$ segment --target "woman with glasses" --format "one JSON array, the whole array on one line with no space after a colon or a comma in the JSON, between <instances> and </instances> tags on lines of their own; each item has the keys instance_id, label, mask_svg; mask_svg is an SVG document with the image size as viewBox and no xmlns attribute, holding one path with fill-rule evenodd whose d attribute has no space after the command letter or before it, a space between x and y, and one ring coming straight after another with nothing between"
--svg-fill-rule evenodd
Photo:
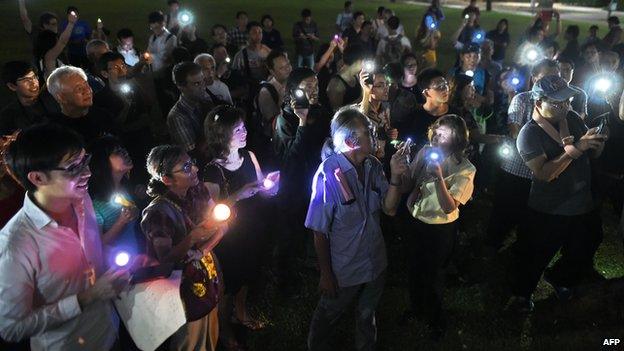
<instances>
[{"instance_id":1,"label":"woman with glasses","mask_svg":"<svg viewBox=\"0 0 624 351\"><path fill-rule=\"evenodd\" d=\"M363 92L361 103L353 105L368 118L376 131L377 143L377 149L373 154L381 160L385 157L386 142L398 139L398 130L392 127L391 124L389 97L389 91L390 85L385 75L382 70L376 67L372 72L361 71L359 77L361 87Z\"/></svg>"},{"instance_id":2,"label":"woman with glasses","mask_svg":"<svg viewBox=\"0 0 624 351\"><path fill-rule=\"evenodd\" d=\"M218 327L217 306L221 279L216 259L211 251L223 237L224 229L216 226L208 215L214 206L210 196L197 177L198 170L194 162L181 146L163 145L152 148L147 158L147 170L151 177L148 186L148 195L154 199L143 212L141 227L147 240L147 254L161 263L171 263L177 269L184 269L180 291L185 308L188 322L167 340L169 350L215 350L218 337ZM186 281L193 281L192 288L186 289ZM198 268L193 268L197 261L201 262ZM203 278L199 281L195 280L198 276ZM204 312L197 316L198 311Z\"/></svg>"},{"instance_id":3,"label":"woman with glasses","mask_svg":"<svg viewBox=\"0 0 624 351\"><path fill-rule=\"evenodd\" d=\"M410 192L407 202L407 207L410 214L410 235L408 235L409 263L409 288L411 307L401 318L405 321L421 315L430 326L433 339L438 339L443 335L445 327L442 312L442 301L444 290L444 281L445 269L448 264L457 238L459 211L459 204L465 204L471 198L474 186L473 181L476 169L463 154L468 144L468 131L464 120L456 115L443 115L428 130L428 145L419 151L410 167L410 175L407 188Z\"/></svg>"},{"instance_id":4,"label":"woman with glasses","mask_svg":"<svg viewBox=\"0 0 624 351\"><path fill-rule=\"evenodd\" d=\"M241 324L248 329L257 330L264 327L264 323L248 314L246 302L249 285L260 275L260 268L265 250L264 224L267 220L263 213L263 204L257 195L260 191L272 195L276 193L278 186L265 187L264 177L256 156L245 148L247 144L247 131L244 121L245 114L243 110L229 106L219 106L209 113L205 121L205 138L208 142L208 151L212 161L204 168L203 181L212 198L235 204L236 221L229 228L222 242L215 250L223 270L225 285L225 295L220 305L221 335L227 348L236 350L242 346L235 339L230 323Z\"/></svg>"}]
</instances>

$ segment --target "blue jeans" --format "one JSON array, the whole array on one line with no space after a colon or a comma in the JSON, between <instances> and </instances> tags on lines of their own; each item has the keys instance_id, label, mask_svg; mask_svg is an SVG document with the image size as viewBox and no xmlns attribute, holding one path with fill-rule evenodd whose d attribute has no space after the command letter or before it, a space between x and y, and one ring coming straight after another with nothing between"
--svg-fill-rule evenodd
<instances>
[{"instance_id":1,"label":"blue jeans","mask_svg":"<svg viewBox=\"0 0 624 351\"><path fill-rule=\"evenodd\" d=\"M297 55L297 68L299 68L305 66L311 69L314 69L314 54L312 54L305 56L301 55Z\"/></svg>"},{"instance_id":2,"label":"blue jeans","mask_svg":"<svg viewBox=\"0 0 624 351\"><path fill-rule=\"evenodd\" d=\"M375 310L382 294L385 282L385 271L375 279L376 280L354 286L338 288L337 294L334 298L330 298L323 295L320 300L312 317L308 338L308 349L312 351L323 350L329 350L328 342L330 335L333 330L340 317L353 300L357 298L356 311L355 342L356 350L373 350L376 342L376 333Z\"/></svg>"}]
</instances>

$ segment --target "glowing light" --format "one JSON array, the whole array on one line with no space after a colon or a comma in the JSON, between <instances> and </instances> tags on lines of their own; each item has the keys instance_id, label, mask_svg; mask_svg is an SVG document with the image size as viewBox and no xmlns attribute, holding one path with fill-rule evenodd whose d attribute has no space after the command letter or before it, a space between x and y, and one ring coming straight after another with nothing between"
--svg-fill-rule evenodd
<instances>
[{"instance_id":1,"label":"glowing light","mask_svg":"<svg viewBox=\"0 0 624 351\"><path fill-rule=\"evenodd\" d=\"M435 29L436 26L435 23L431 23L430 26L431 29Z\"/></svg>"},{"instance_id":2,"label":"glowing light","mask_svg":"<svg viewBox=\"0 0 624 351\"><path fill-rule=\"evenodd\" d=\"M536 49L529 49L526 54L527 59L530 61L534 61L538 59L539 54Z\"/></svg>"},{"instance_id":3,"label":"glowing light","mask_svg":"<svg viewBox=\"0 0 624 351\"><path fill-rule=\"evenodd\" d=\"M594 84L595 89L601 93L605 93L610 89L612 85L612 81L610 79L606 78L603 77L596 80Z\"/></svg>"},{"instance_id":4,"label":"glowing light","mask_svg":"<svg viewBox=\"0 0 624 351\"><path fill-rule=\"evenodd\" d=\"M513 77L511 80L511 84L515 86L519 85L520 83L520 79L516 77Z\"/></svg>"},{"instance_id":5,"label":"glowing light","mask_svg":"<svg viewBox=\"0 0 624 351\"><path fill-rule=\"evenodd\" d=\"M337 34L335 34L333 38L334 38L335 41L338 41L340 38L341 37Z\"/></svg>"},{"instance_id":6,"label":"glowing light","mask_svg":"<svg viewBox=\"0 0 624 351\"><path fill-rule=\"evenodd\" d=\"M364 62L363 67L365 72L373 72L375 68L375 64L374 61L369 61L371 60Z\"/></svg>"},{"instance_id":7,"label":"glowing light","mask_svg":"<svg viewBox=\"0 0 624 351\"><path fill-rule=\"evenodd\" d=\"M127 199L121 194L118 193L113 195L113 200L112 198L113 203L117 204L124 207L133 207L134 205L135 204L131 201Z\"/></svg>"},{"instance_id":8,"label":"glowing light","mask_svg":"<svg viewBox=\"0 0 624 351\"><path fill-rule=\"evenodd\" d=\"M440 156L437 152L434 151L429 154L429 158L431 161L435 161L439 160Z\"/></svg>"},{"instance_id":9,"label":"glowing light","mask_svg":"<svg viewBox=\"0 0 624 351\"><path fill-rule=\"evenodd\" d=\"M149 59L150 55L148 52L145 52L143 55L145 59Z\"/></svg>"},{"instance_id":10,"label":"glowing light","mask_svg":"<svg viewBox=\"0 0 624 351\"><path fill-rule=\"evenodd\" d=\"M215 220L220 221L224 221L228 219L231 215L231 210L228 205L222 204L218 204L214 207L213 212L213 216Z\"/></svg>"},{"instance_id":11,"label":"glowing light","mask_svg":"<svg viewBox=\"0 0 624 351\"><path fill-rule=\"evenodd\" d=\"M127 94L131 92L131 86L127 83L125 83L120 86L120 90L123 94Z\"/></svg>"},{"instance_id":12,"label":"glowing light","mask_svg":"<svg viewBox=\"0 0 624 351\"><path fill-rule=\"evenodd\" d=\"M475 36L475 38L479 40L482 39L482 35L481 33L477 33Z\"/></svg>"},{"instance_id":13,"label":"glowing light","mask_svg":"<svg viewBox=\"0 0 624 351\"><path fill-rule=\"evenodd\" d=\"M466 14L464 17L465 19L469 19L469 14Z\"/></svg>"},{"instance_id":14,"label":"glowing light","mask_svg":"<svg viewBox=\"0 0 624 351\"><path fill-rule=\"evenodd\" d=\"M126 252L124 251L120 251L122 252L117 253L114 260L116 265L120 267L124 267L125 266L129 263L130 259L130 255Z\"/></svg>"},{"instance_id":15,"label":"glowing light","mask_svg":"<svg viewBox=\"0 0 624 351\"><path fill-rule=\"evenodd\" d=\"M512 154L512 150L510 146L508 144L504 144L500 146L499 153L502 157L507 158Z\"/></svg>"},{"instance_id":16,"label":"glowing light","mask_svg":"<svg viewBox=\"0 0 624 351\"><path fill-rule=\"evenodd\" d=\"M300 89L296 89L298 90L295 90L295 96L298 98L303 98L305 95L304 91Z\"/></svg>"},{"instance_id":17,"label":"glowing light","mask_svg":"<svg viewBox=\"0 0 624 351\"><path fill-rule=\"evenodd\" d=\"M75 11L71 11L70 13L72 16L76 16L76 12Z\"/></svg>"},{"instance_id":18,"label":"glowing light","mask_svg":"<svg viewBox=\"0 0 624 351\"><path fill-rule=\"evenodd\" d=\"M178 15L178 19L181 24L186 25L192 22L193 17L191 13L187 11L183 11Z\"/></svg>"},{"instance_id":19,"label":"glowing light","mask_svg":"<svg viewBox=\"0 0 624 351\"><path fill-rule=\"evenodd\" d=\"M225 61L226 63L230 63L231 61L230 57L226 57Z\"/></svg>"},{"instance_id":20,"label":"glowing light","mask_svg":"<svg viewBox=\"0 0 624 351\"><path fill-rule=\"evenodd\" d=\"M471 77L475 76L474 75L474 71L470 70L466 70L468 71L465 71L465 75Z\"/></svg>"},{"instance_id":21,"label":"glowing light","mask_svg":"<svg viewBox=\"0 0 624 351\"><path fill-rule=\"evenodd\" d=\"M98 18L97 21L98 23L102 23L102 22L101 18Z\"/></svg>"},{"instance_id":22,"label":"glowing light","mask_svg":"<svg viewBox=\"0 0 624 351\"><path fill-rule=\"evenodd\" d=\"M263 183L263 187L266 189L271 189L275 184L275 182L267 178L268 179L264 179Z\"/></svg>"}]
</instances>

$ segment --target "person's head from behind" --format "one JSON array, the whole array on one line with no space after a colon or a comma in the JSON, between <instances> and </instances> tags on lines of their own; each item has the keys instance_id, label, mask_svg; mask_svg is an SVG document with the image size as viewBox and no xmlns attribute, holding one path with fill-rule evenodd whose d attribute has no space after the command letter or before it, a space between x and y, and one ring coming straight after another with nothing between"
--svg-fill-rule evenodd
<instances>
[{"instance_id":1,"label":"person's head from behind","mask_svg":"<svg viewBox=\"0 0 624 351\"><path fill-rule=\"evenodd\" d=\"M87 77L84 71L80 68L72 66L63 66L54 70L47 79L47 86L49 92L59 104L64 113L69 112L81 111L82 113L86 113L93 103L93 93L87 81Z\"/></svg>"},{"instance_id":2,"label":"person's head from behind","mask_svg":"<svg viewBox=\"0 0 624 351\"><path fill-rule=\"evenodd\" d=\"M216 63L215 59L212 55L205 53L199 55L194 59L194 63L200 66L202 70L205 81L207 85L212 85L216 77Z\"/></svg>"},{"instance_id":3,"label":"person's head from behind","mask_svg":"<svg viewBox=\"0 0 624 351\"><path fill-rule=\"evenodd\" d=\"M620 22L618 17L616 16L610 16L607 21L609 28L613 28L614 27L619 26Z\"/></svg>"},{"instance_id":4,"label":"person's head from behind","mask_svg":"<svg viewBox=\"0 0 624 351\"><path fill-rule=\"evenodd\" d=\"M266 31L270 31L272 30L274 25L274 21L271 15L266 14L262 16L260 23L261 23L264 30Z\"/></svg>"},{"instance_id":5,"label":"person's head from behind","mask_svg":"<svg viewBox=\"0 0 624 351\"><path fill-rule=\"evenodd\" d=\"M257 45L261 43L262 41L262 27L259 22L254 21L250 21L246 26L248 34L249 41L249 45Z\"/></svg>"},{"instance_id":6,"label":"person's head from behind","mask_svg":"<svg viewBox=\"0 0 624 351\"><path fill-rule=\"evenodd\" d=\"M589 27L588 32L590 37L597 37L599 28L597 25L593 25Z\"/></svg>"},{"instance_id":7,"label":"person's head from behind","mask_svg":"<svg viewBox=\"0 0 624 351\"><path fill-rule=\"evenodd\" d=\"M504 18L500 20L499 21L496 28L498 33L504 33L508 32L508 20L505 18Z\"/></svg>"},{"instance_id":8,"label":"person's head from behind","mask_svg":"<svg viewBox=\"0 0 624 351\"><path fill-rule=\"evenodd\" d=\"M564 39L569 41L570 40L577 40L580 34L580 29L578 25L568 25L566 29L564 35Z\"/></svg>"},{"instance_id":9,"label":"person's head from behind","mask_svg":"<svg viewBox=\"0 0 624 351\"><path fill-rule=\"evenodd\" d=\"M48 30L44 30L40 32L35 40L34 51L34 55L36 60L38 61L44 58L45 54L55 46L58 41L58 38L56 33L52 31Z\"/></svg>"},{"instance_id":10,"label":"person's head from behind","mask_svg":"<svg viewBox=\"0 0 624 351\"><path fill-rule=\"evenodd\" d=\"M310 9L306 8L304 8L301 12L301 17L303 22L307 24L310 24L312 21L312 13Z\"/></svg>"},{"instance_id":11,"label":"person's head from behind","mask_svg":"<svg viewBox=\"0 0 624 351\"><path fill-rule=\"evenodd\" d=\"M8 89L16 93L18 99L34 102L38 97L40 93L40 87L38 78L32 65L24 61L10 61L3 66L2 73L2 80L6 85Z\"/></svg>"},{"instance_id":12,"label":"person's head from behind","mask_svg":"<svg viewBox=\"0 0 624 351\"><path fill-rule=\"evenodd\" d=\"M403 69L403 76L405 77L412 76L416 76L418 71L418 59L415 54L411 53L405 53L401 59L401 65Z\"/></svg>"},{"instance_id":13,"label":"person's head from behind","mask_svg":"<svg viewBox=\"0 0 624 351\"><path fill-rule=\"evenodd\" d=\"M162 34L165 30L165 19L164 14L160 11L153 11L155 12L151 12L148 16L148 21L149 29L151 30L154 35L158 36Z\"/></svg>"},{"instance_id":14,"label":"person's head from behind","mask_svg":"<svg viewBox=\"0 0 624 351\"><path fill-rule=\"evenodd\" d=\"M126 178L133 167L133 162L124 146L119 139L111 135L105 135L94 140L87 146L87 151L91 155L90 168L92 174L89 185L89 192L94 199L108 201L116 190L116 185L120 184Z\"/></svg>"},{"instance_id":15,"label":"person's head from behind","mask_svg":"<svg viewBox=\"0 0 624 351\"><path fill-rule=\"evenodd\" d=\"M387 25L389 29L392 33L396 33L397 29L399 28L400 22L399 18L396 16L391 16L387 21Z\"/></svg>"},{"instance_id":16,"label":"person's head from behind","mask_svg":"<svg viewBox=\"0 0 624 351\"><path fill-rule=\"evenodd\" d=\"M179 63L186 62L190 62L194 59L193 58L190 52L186 47L182 46L179 46L174 49L173 50L171 55L173 60L174 65Z\"/></svg>"},{"instance_id":17,"label":"person's head from behind","mask_svg":"<svg viewBox=\"0 0 624 351\"><path fill-rule=\"evenodd\" d=\"M574 61L568 57L562 56L557 59L559 66L559 68L561 77L569 84L572 81L575 67Z\"/></svg>"},{"instance_id":18,"label":"person's head from behind","mask_svg":"<svg viewBox=\"0 0 624 351\"><path fill-rule=\"evenodd\" d=\"M230 153L235 152L242 148L245 148L247 144L247 130L245 126L245 114L244 110L235 107L222 105L214 108L207 116L204 122L204 131L206 140L208 140L208 150L211 156L216 159L226 159Z\"/></svg>"},{"instance_id":19,"label":"person's head from behind","mask_svg":"<svg viewBox=\"0 0 624 351\"><path fill-rule=\"evenodd\" d=\"M344 4L343 8L345 13L349 13L352 12L352 2L350 1L345 1Z\"/></svg>"},{"instance_id":20,"label":"person's head from behind","mask_svg":"<svg viewBox=\"0 0 624 351\"><path fill-rule=\"evenodd\" d=\"M220 44L227 45L228 37L227 30L225 26L221 24L216 24L212 26L212 37L215 42Z\"/></svg>"},{"instance_id":21,"label":"person's head from behind","mask_svg":"<svg viewBox=\"0 0 624 351\"><path fill-rule=\"evenodd\" d=\"M15 140L8 147L4 155L4 161L11 173L27 191L34 195L35 199L42 200L73 200L82 199L88 192L88 181L90 176L89 163L90 156L85 152L83 142L80 136L70 129L53 124L31 126L20 132Z\"/></svg>"},{"instance_id":22,"label":"person's head from behind","mask_svg":"<svg viewBox=\"0 0 624 351\"><path fill-rule=\"evenodd\" d=\"M354 154L358 154L364 156L372 154L377 148L374 128L369 121L367 117L358 110L354 108L346 106L339 109L333 116L330 127L333 152L337 153Z\"/></svg>"},{"instance_id":23,"label":"person's head from behind","mask_svg":"<svg viewBox=\"0 0 624 351\"><path fill-rule=\"evenodd\" d=\"M223 44L219 43L212 46L211 51L213 56L216 61L217 64L221 64L225 62L227 60L228 56L227 47Z\"/></svg>"},{"instance_id":24,"label":"person's head from behind","mask_svg":"<svg viewBox=\"0 0 624 351\"><path fill-rule=\"evenodd\" d=\"M489 39L485 39L481 45L481 57L487 60L491 60L494 50L494 43L493 41Z\"/></svg>"},{"instance_id":25,"label":"person's head from behind","mask_svg":"<svg viewBox=\"0 0 624 351\"><path fill-rule=\"evenodd\" d=\"M292 66L290 62L286 53L282 51L276 50L272 50L269 54L266 59L266 64L268 68L269 72L280 84L284 84L288 78L292 71Z\"/></svg>"},{"instance_id":26,"label":"person's head from behind","mask_svg":"<svg viewBox=\"0 0 624 351\"><path fill-rule=\"evenodd\" d=\"M359 72L361 68L361 64L364 57L365 53L361 46L357 45L351 45L346 47L343 54L343 61L345 66L349 66L353 70Z\"/></svg>"},{"instance_id":27,"label":"person's head from behind","mask_svg":"<svg viewBox=\"0 0 624 351\"><path fill-rule=\"evenodd\" d=\"M123 80L127 77L128 69L123 57L120 53L114 52L107 52L101 56L97 63L97 74L103 78L114 84L118 83Z\"/></svg>"},{"instance_id":28,"label":"person's head from behind","mask_svg":"<svg viewBox=\"0 0 624 351\"><path fill-rule=\"evenodd\" d=\"M87 56L92 64L96 64L101 56L106 53L111 51L109 46L107 42L99 39L93 39L88 42L86 46L86 50Z\"/></svg>"},{"instance_id":29,"label":"person's head from behind","mask_svg":"<svg viewBox=\"0 0 624 351\"><path fill-rule=\"evenodd\" d=\"M545 58L550 59L554 59L554 58L557 53L559 49L559 46L557 42L553 40L544 40L540 45L541 50Z\"/></svg>"},{"instance_id":30,"label":"person's head from behind","mask_svg":"<svg viewBox=\"0 0 624 351\"><path fill-rule=\"evenodd\" d=\"M531 79L534 84L542 78L542 77L550 75L560 75L560 69L557 61L550 59L544 59L540 61L535 65L534 65L531 71Z\"/></svg>"},{"instance_id":31,"label":"person's head from behind","mask_svg":"<svg viewBox=\"0 0 624 351\"><path fill-rule=\"evenodd\" d=\"M453 155L457 160L461 160L464 156L464 152L469 143L469 132L465 122L461 117L453 114L449 114L438 118L428 129L428 138L432 146L439 148L447 155Z\"/></svg>"},{"instance_id":32,"label":"person's head from behind","mask_svg":"<svg viewBox=\"0 0 624 351\"><path fill-rule=\"evenodd\" d=\"M363 12L359 11L356 11L353 15L353 23L355 27L361 27L361 26L365 20L365 16Z\"/></svg>"},{"instance_id":33,"label":"person's head from behind","mask_svg":"<svg viewBox=\"0 0 624 351\"><path fill-rule=\"evenodd\" d=\"M558 75L548 75L543 77L534 84L531 91L535 104L535 109L539 115L553 122L558 122L565 119L570 109L570 100L578 91L569 87L568 83Z\"/></svg>"},{"instance_id":34,"label":"person's head from behind","mask_svg":"<svg viewBox=\"0 0 624 351\"><path fill-rule=\"evenodd\" d=\"M537 44L541 43L544 39L545 35L544 29L541 27L532 26L529 30L527 34L527 38L529 43Z\"/></svg>"},{"instance_id":35,"label":"person's head from behind","mask_svg":"<svg viewBox=\"0 0 624 351\"><path fill-rule=\"evenodd\" d=\"M599 64L599 52L598 47L596 43L591 43L591 42L586 44L581 47L581 51L582 57L585 62L585 63L595 65Z\"/></svg>"},{"instance_id":36,"label":"person's head from behind","mask_svg":"<svg viewBox=\"0 0 624 351\"><path fill-rule=\"evenodd\" d=\"M418 84L427 102L438 104L443 104L448 103L450 91L449 84L445 77L444 73L436 69L430 68L422 71L418 76Z\"/></svg>"},{"instance_id":37,"label":"person's head from behind","mask_svg":"<svg viewBox=\"0 0 624 351\"><path fill-rule=\"evenodd\" d=\"M479 45L474 43L471 43L464 46L460 52L460 66L463 71L472 70L474 71L478 66L481 59L481 49Z\"/></svg>"},{"instance_id":38,"label":"person's head from behind","mask_svg":"<svg viewBox=\"0 0 624 351\"><path fill-rule=\"evenodd\" d=\"M58 33L58 17L54 14L50 12L45 12L39 16L39 29L44 30L49 30L55 33Z\"/></svg>"},{"instance_id":39,"label":"person's head from behind","mask_svg":"<svg viewBox=\"0 0 624 351\"><path fill-rule=\"evenodd\" d=\"M197 176L198 169L195 163L181 146L175 145L160 145L151 149L147 157L146 165L148 174L150 175L147 192L149 196L156 197L171 192L178 194L185 194L188 189L199 184L199 180Z\"/></svg>"},{"instance_id":40,"label":"person's head from behind","mask_svg":"<svg viewBox=\"0 0 624 351\"><path fill-rule=\"evenodd\" d=\"M600 68L605 72L610 72L614 73L618 69L620 61L620 57L616 52L612 51L604 51L599 53L599 58Z\"/></svg>"},{"instance_id":41,"label":"person's head from behind","mask_svg":"<svg viewBox=\"0 0 624 351\"><path fill-rule=\"evenodd\" d=\"M236 23L239 28L246 28L247 25L249 20L248 15L245 11L238 11L236 14Z\"/></svg>"},{"instance_id":42,"label":"person's head from behind","mask_svg":"<svg viewBox=\"0 0 624 351\"><path fill-rule=\"evenodd\" d=\"M374 30L372 22L368 20L365 20L362 25L359 35L364 38L370 38L373 34Z\"/></svg>"},{"instance_id":43,"label":"person's head from behind","mask_svg":"<svg viewBox=\"0 0 624 351\"><path fill-rule=\"evenodd\" d=\"M202 70L202 67L193 62L182 62L175 65L172 71L172 79L183 96L191 101L200 102L208 99L208 95L206 91L206 84Z\"/></svg>"},{"instance_id":44,"label":"person's head from behind","mask_svg":"<svg viewBox=\"0 0 624 351\"><path fill-rule=\"evenodd\" d=\"M133 33L130 29L126 28L121 28L117 33L117 38L118 42L122 49L128 51L133 49L134 47L134 37Z\"/></svg>"},{"instance_id":45,"label":"person's head from behind","mask_svg":"<svg viewBox=\"0 0 624 351\"><path fill-rule=\"evenodd\" d=\"M377 18L379 19L383 19L383 15L385 8L384 6L379 6L376 13L377 13Z\"/></svg>"},{"instance_id":46,"label":"person's head from behind","mask_svg":"<svg viewBox=\"0 0 624 351\"><path fill-rule=\"evenodd\" d=\"M290 104L296 97L292 95L296 93L297 89L303 91L310 105L314 105L318 103L318 97L319 93L318 80L314 71L306 67L293 69L286 82L286 93L284 99L285 103Z\"/></svg>"}]
</instances>

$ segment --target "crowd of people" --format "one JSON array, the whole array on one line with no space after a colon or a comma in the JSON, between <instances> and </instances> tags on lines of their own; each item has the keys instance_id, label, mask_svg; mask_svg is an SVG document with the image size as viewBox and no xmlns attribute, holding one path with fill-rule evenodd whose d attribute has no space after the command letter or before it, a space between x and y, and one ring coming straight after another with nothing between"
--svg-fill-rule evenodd
<instances>
[{"instance_id":1,"label":"crowd of people","mask_svg":"<svg viewBox=\"0 0 624 351\"><path fill-rule=\"evenodd\" d=\"M164 350L247 350L234 328L265 329L266 321L254 314L247 297L270 273L282 299L295 298L301 289L303 269L318 270L320 298L310 320L307 347L311 350L328 350L338 318L355 304L355 348L372 351L377 340L375 314L383 291L388 267L385 237L399 233L405 240L409 306L396 320L402 325L418 318L428 325L432 340L440 340L448 330L443 303L446 273L465 222L460 211L474 197L492 198L492 211L482 242L473 255L494 258L515 233L512 262L507 269L508 312L529 313L534 307L532 296L542 275L562 301L572 299L579 284L604 279L593 267L593 258L603 238L602 212L607 205L620 215L624 193L624 43L618 17L608 18L609 31L601 40L594 25L583 42L577 25L562 28L559 13L538 13L519 37L511 38L506 18L487 32L480 24L481 13L475 0L455 19L446 18L438 0L432 0L413 35L405 31L398 14L383 6L368 15L346 0L330 34L319 28L310 9L302 9L292 28L293 48L286 48L278 24L269 13L255 21L244 11L237 12L231 27L211 22L211 40L202 39L196 28L203 16L189 11L177 0L168 0L166 10L150 12L145 18L152 34L141 50L131 28L118 28L114 37L99 17L93 28L72 5L61 15L46 11L33 23L24 0L18 0L20 16L33 57L3 63L2 80L16 99L0 111L1 156L0 187L0 338L33 350L133 350L137 347L114 307L113 299L137 284L138 273L150 268L181 270L180 293L187 321L158 348ZM457 57L452 68L437 63L442 20L460 23L450 37ZM117 263L120 249L131 257L129 265ZM223 221L214 218L227 205ZM518 43L516 53L508 52L511 42ZM547 266L559 251L557 264Z\"/></svg>"}]
</instances>

